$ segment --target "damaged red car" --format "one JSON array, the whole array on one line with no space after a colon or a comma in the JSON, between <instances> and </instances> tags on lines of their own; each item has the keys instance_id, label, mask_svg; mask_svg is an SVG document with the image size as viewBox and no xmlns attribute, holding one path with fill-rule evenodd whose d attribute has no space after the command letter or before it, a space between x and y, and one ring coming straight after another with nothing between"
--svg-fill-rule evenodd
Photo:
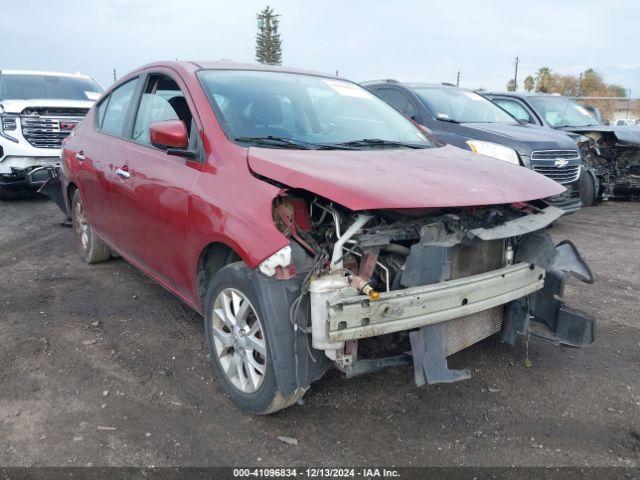
<instances>
[{"instance_id":1,"label":"damaged red car","mask_svg":"<svg viewBox=\"0 0 640 480\"><path fill-rule=\"evenodd\" d=\"M77 250L85 263L108 261L116 252L203 315L212 368L233 402L246 411L263 415L292 405L330 368L340 369L347 377L412 363L416 384L451 382L470 377L469 371L448 369L447 357L495 333L512 345L519 334L534 333L554 341L578 346L593 343L596 323L590 315L566 306L561 296L569 275L591 283L592 274L571 241L553 245L547 229L563 212L541 200L562 193L563 186L528 169L439 143L387 104L354 83L339 78L287 69L229 63L166 62L145 66L123 78L110 88L63 144L61 172L44 187L71 216Z\"/></svg>"}]
</instances>

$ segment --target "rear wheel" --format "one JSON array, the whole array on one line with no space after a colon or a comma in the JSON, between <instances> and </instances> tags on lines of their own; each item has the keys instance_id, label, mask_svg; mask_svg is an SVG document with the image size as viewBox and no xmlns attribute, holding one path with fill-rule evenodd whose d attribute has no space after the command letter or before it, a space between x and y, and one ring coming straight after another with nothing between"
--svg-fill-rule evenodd
<instances>
[{"instance_id":1,"label":"rear wheel","mask_svg":"<svg viewBox=\"0 0 640 480\"><path fill-rule=\"evenodd\" d=\"M83 260L87 263L96 263L105 261L111 259L111 250L96 236L93 228L89 222L86 213L79 190L75 190L72 199L72 220L76 250Z\"/></svg>"},{"instance_id":2,"label":"rear wheel","mask_svg":"<svg viewBox=\"0 0 640 480\"><path fill-rule=\"evenodd\" d=\"M205 330L212 367L215 374L233 402L244 411L255 414L268 414L290 406L303 396L304 392L298 391L286 397L282 395L278 388L274 371L265 322L283 319L265 319L247 268L241 261L224 267L212 279L208 287L205 304Z\"/></svg>"}]
</instances>

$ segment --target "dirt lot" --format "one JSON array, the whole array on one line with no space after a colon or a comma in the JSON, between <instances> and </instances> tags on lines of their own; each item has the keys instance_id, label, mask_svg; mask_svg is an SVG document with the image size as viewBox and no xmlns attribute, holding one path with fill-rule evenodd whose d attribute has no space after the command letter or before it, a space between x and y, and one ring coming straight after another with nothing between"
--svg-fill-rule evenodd
<instances>
[{"instance_id":1,"label":"dirt lot","mask_svg":"<svg viewBox=\"0 0 640 480\"><path fill-rule=\"evenodd\" d=\"M587 349L571 349L532 338L529 349L533 367L524 367L525 344L509 347L492 338L450 358L453 367L473 367L474 377L467 382L416 389L410 367L346 381L333 372L312 387L300 405L268 417L251 417L235 409L211 376L200 317L121 259L96 266L84 265L72 251L72 229L61 226L62 216L52 203L33 199L0 204L0 465L379 465L600 465L640 465L640 203L614 203L584 210L561 220L554 230L555 239L570 238L578 245L597 277L595 286L571 282L568 296L573 304L595 315L599 322L597 343ZM281 442L278 436L295 437L297 446Z\"/></svg>"}]
</instances>

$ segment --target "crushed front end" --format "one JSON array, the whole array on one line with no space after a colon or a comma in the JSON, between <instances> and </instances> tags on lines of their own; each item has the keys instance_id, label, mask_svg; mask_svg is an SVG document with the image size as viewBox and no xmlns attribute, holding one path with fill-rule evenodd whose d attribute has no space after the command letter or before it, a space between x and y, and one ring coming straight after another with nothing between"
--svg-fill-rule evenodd
<instances>
[{"instance_id":1,"label":"crushed front end","mask_svg":"<svg viewBox=\"0 0 640 480\"><path fill-rule=\"evenodd\" d=\"M467 208L361 212L352 212L322 199L289 192L274 201L274 219L281 232L291 239L292 262L302 282L298 298L290 310L292 323L310 337L311 352L323 351L323 356L349 376L413 362L416 384L448 382L469 378L469 370L453 371L447 368L447 357L501 331L503 341L514 344L518 334L536 334L554 341L579 346L594 342L595 322L589 315L566 306L562 299L565 281L571 274L588 283L593 281L591 272L572 243L563 242L554 247L547 229L564 212L542 202Z\"/></svg>"},{"instance_id":2,"label":"crushed front end","mask_svg":"<svg viewBox=\"0 0 640 480\"><path fill-rule=\"evenodd\" d=\"M599 185L596 193L599 199L619 199L640 200L640 132L630 128L624 129L609 127L597 127L590 129L586 128L572 129L573 133L581 135L577 140L578 147L585 162L593 171L597 178Z\"/></svg>"}]
</instances>

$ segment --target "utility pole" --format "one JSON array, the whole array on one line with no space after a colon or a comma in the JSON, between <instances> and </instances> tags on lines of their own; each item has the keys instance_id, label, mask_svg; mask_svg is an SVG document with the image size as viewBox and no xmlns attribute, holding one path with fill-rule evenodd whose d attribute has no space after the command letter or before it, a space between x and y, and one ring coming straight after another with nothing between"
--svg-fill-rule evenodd
<instances>
[{"instance_id":1,"label":"utility pole","mask_svg":"<svg viewBox=\"0 0 640 480\"><path fill-rule=\"evenodd\" d=\"M458 71L457 74L456 87L459 87L460 79L460 71Z\"/></svg>"},{"instance_id":2,"label":"utility pole","mask_svg":"<svg viewBox=\"0 0 640 480\"><path fill-rule=\"evenodd\" d=\"M515 59L515 63L514 82L514 91L517 91L518 87L517 79L518 73L519 57L516 57Z\"/></svg>"},{"instance_id":3,"label":"utility pole","mask_svg":"<svg viewBox=\"0 0 640 480\"><path fill-rule=\"evenodd\" d=\"M631 94L631 89L629 89L628 99L627 103L627 107L625 117L625 119L628 119L629 110L630 106Z\"/></svg>"}]
</instances>

